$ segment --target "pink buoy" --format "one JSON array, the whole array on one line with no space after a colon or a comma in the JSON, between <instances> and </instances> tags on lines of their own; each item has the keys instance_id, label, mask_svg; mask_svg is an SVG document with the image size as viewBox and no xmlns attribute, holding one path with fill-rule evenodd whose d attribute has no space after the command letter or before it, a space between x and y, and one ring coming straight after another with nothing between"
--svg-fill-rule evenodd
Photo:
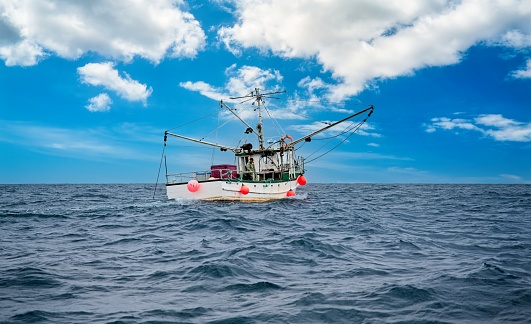
<instances>
[{"instance_id":1,"label":"pink buoy","mask_svg":"<svg viewBox=\"0 0 531 324\"><path fill-rule=\"evenodd\" d=\"M195 192L198 191L199 187L200 186L198 181L194 179L192 180L190 180L187 185L187 189L191 192Z\"/></svg>"},{"instance_id":2,"label":"pink buoy","mask_svg":"<svg viewBox=\"0 0 531 324\"><path fill-rule=\"evenodd\" d=\"M291 197L296 195L295 191L291 189L287 192L287 197Z\"/></svg>"},{"instance_id":3,"label":"pink buoy","mask_svg":"<svg viewBox=\"0 0 531 324\"><path fill-rule=\"evenodd\" d=\"M245 186L247 185L242 185L240 191L241 194L246 195L249 193L249 187Z\"/></svg>"},{"instance_id":4,"label":"pink buoy","mask_svg":"<svg viewBox=\"0 0 531 324\"><path fill-rule=\"evenodd\" d=\"M300 175L297 179L298 184L302 186L304 186L307 182L306 178L302 175Z\"/></svg>"}]
</instances>

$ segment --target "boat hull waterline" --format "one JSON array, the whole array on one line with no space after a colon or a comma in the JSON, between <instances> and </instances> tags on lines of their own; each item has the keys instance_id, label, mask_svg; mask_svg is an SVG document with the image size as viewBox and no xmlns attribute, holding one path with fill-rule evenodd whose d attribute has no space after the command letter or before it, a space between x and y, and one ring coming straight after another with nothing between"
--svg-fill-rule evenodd
<instances>
[{"instance_id":1,"label":"boat hull waterline","mask_svg":"<svg viewBox=\"0 0 531 324\"><path fill-rule=\"evenodd\" d=\"M275 181L268 182L246 181L228 181L225 179L216 179L214 180L198 181L198 189L194 192L190 191L188 187L188 183L173 183L166 184L167 194L168 199L196 199L210 201L231 201L254 202L266 202L285 198L289 196L288 192L293 190L293 196L299 184L296 180L275 182ZM249 189L248 194L242 189L243 185Z\"/></svg>"}]
</instances>

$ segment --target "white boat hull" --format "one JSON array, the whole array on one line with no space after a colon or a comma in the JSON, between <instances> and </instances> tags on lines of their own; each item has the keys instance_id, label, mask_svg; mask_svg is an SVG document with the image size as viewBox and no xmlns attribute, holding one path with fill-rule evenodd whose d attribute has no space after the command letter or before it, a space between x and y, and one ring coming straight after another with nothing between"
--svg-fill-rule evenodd
<instances>
[{"instance_id":1,"label":"white boat hull","mask_svg":"<svg viewBox=\"0 0 531 324\"><path fill-rule=\"evenodd\" d=\"M166 185L168 199L186 199L216 201L233 201L256 202L262 202L287 198L287 194L289 190L295 191L298 186L297 180L269 182L237 181L229 181L225 179L218 179L214 180L200 181L198 190L194 192L189 191L186 183L170 183ZM246 195L240 192L242 185L249 187L249 191Z\"/></svg>"}]
</instances>

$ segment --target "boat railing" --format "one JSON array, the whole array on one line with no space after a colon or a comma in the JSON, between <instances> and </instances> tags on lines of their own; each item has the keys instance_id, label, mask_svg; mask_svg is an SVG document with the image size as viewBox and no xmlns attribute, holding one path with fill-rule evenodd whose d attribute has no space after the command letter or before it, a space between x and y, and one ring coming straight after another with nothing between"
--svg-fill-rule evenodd
<instances>
[{"instance_id":1,"label":"boat railing","mask_svg":"<svg viewBox=\"0 0 531 324\"><path fill-rule=\"evenodd\" d=\"M167 181L167 183L171 184L178 183L182 183L187 182L194 179L200 181L208 180L209 179L211 174L209 169L206 171L184 172L182 173L172 174L168 174L166 175Z\"/></svg>"},{"instance_id":2,"label":"boat railing","mask_svg":"<svg viewBox=\"0 0 531 324\"><path fill-rule=\"evenodd\" d=\"M220 168L222 169L187 172L172 174L167 174L166 179L168 184L185 183L191 180L203 181L220 179L235 180L239 179L248 180L281 180L281 172L274 169L266 169L254 171L249 171L242 169L228 169ZM303 172L304 168L303 160L301 158L296 165L291 165L287 164L283 166L285 171L289 171L299 173Z\"/></svg>"},{"instance_id":3,"label":"boat railing","mask_svg":"<svg viewBox=\"0 0 531 324\"><path fill-rule=\"evenodd\" d=\"M217 169L215 170L196 171L190 172L185 172L173 174L167 174L166 176L168 184L183 183L193 180L202 181L218 179L237 179L239 174L245 172L231 169Z\"/></svg>"}]
</instances>

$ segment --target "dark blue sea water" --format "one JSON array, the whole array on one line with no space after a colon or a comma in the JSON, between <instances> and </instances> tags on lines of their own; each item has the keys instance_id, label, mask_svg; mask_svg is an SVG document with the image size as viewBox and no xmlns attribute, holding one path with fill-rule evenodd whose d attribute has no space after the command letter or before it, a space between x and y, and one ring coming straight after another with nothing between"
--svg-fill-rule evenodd
<instances>
[{"instance_id":1,"label":"dark blue sea water","mask_svg":"<svg viewBox=\"0 0 531 324\"><path fill-rule=\"evenodd\" d=\"M153 200L154 185L0 185L0 322L13 323L390 323L531 323L531 185L383 185L361 184L310 184L299 189L296 199L257 204L167 201L160 186Z\"/></svg>"}]
</instances>

